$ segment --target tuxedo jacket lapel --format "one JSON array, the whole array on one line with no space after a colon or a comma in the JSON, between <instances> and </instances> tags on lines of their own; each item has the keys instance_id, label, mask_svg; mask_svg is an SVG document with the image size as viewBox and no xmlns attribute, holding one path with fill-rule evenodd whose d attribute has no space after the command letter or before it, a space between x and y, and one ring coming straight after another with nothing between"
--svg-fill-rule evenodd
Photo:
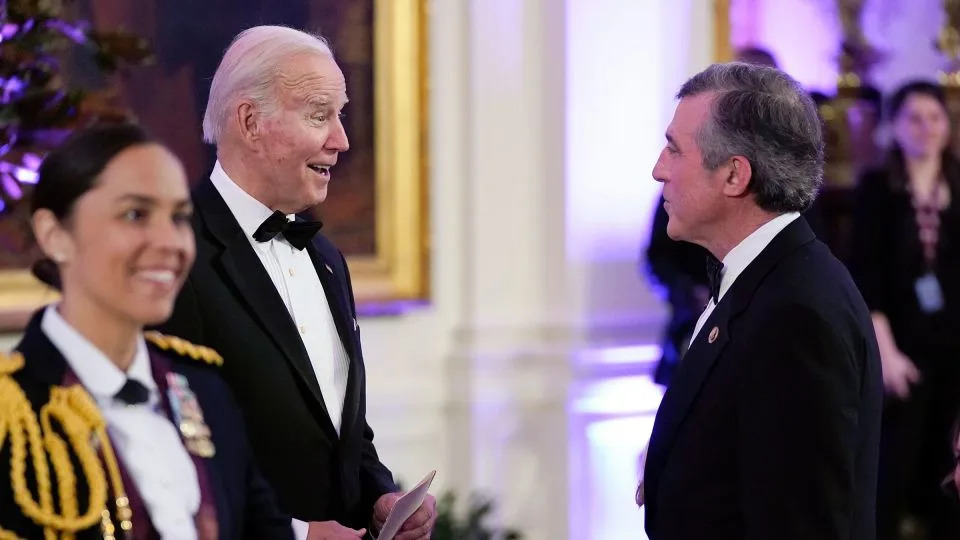
<instances>
[{"instance_id":1,"label":"tuxedo jacket lapel","mask_svg":"<svg viewBox=\"0 0 960 540\"><path fill-rule=\"evenodd\" d=\"M206 228L224 247L218 258L224 275L234 286L238 297L294 369L314 397L327 414L323 423L328 432L336 434L324 402L319 385L307 352L285 305L270 278L229 208L208 179L198 186L195 195L195 203Z\"/></svg>"},{"instance_id":2,"label":"tuxedo jacket lapel","mask_svg":"<svg viewBox=\"0 0 960 540\"><path fill-rule=\"evenodd\" d=\"M341 265L329 260L315 244L311 243L307 248L323 287L338 334L350 360L347 385L344 399L341 423L341 439L347 439L358 414L360 396L359 385L360 376L355 335L358 330L357 323L350 308L349 293L345 286L346 268L342 268L343 275L338 275L337 270Z\"/></svg>"},{"instance_id":3,"label":"tuxedo jacket lapel","mask_svg":"<svg viewBox=\"0 0 960 540\"><path fill-rule=\"evenodd\" d=\"M654 506L659 475L666 463L679 430L714 364L722 354L731 337L729 330L732 321L745 310L764 277L773 269L780 260L801 246L815 239L815 235L801 216L781 231L740 275L702 327L681 362L671 384L668 388L659 407L649 445L644 475L644 490L650 504ZM716 328L713 343L709 338Z\"/></svg>"},{"instance_id":4,"label":"tuxedo jacket lapel","mask_svg":"<svg viewBox=\"0 0 960 540\"><path fill-rule=\"evenodd\" d=\"M731 302L721 301L708 318L680 362L673 379L661 401L650 440L644 474L644 490L646 494L654 494L657 488L658 473L664 466L679 429L709 372L729 340L728 325L731 313ZM716 339L711 343L709 337L715 330Z\"/></svg>"},{"instance_id":5,"label":"tuxedo jacket lapel","mask_svg":"<svg viewBox=\"0 0 960 540\"><path fill-rule=\"evenodd\" d=\"M346 350L349 358L353 359L355 355L355 350L353 337L356 330L356 323L351 314L345 292L339 278L335 272L335 268L311 242L306 248L310 256L324 289L325 295L341 341Z\"/></svg>"}]
</instances>

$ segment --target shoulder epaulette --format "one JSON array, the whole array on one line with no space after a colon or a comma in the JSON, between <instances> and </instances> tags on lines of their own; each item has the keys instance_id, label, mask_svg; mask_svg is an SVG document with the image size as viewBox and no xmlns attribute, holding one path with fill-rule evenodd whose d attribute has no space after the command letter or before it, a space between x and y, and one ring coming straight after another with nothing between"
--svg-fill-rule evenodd
<instances>
[{"instance_id":1,"label":"shoulder epaulette","mask_svg":"<svg viewBox=\"0 0 960 540\"><path fill-rule=\"evenodd\" d=\"M168 336L155 331L144 332L144 336L147 341L162 350L172 352L181 356L204 362L210 365L219 366L223 366L223 358L214 350L208 347L193 344L183 339L173 336Z\"/></svg>"},{"instance_id":2,"label":"shoulder epaulette","mask_svg":"<svg viewBox=\"0 0 960 540\"><path fill-rule=\"evenodd\" d=\"M11 375L21 369L24 364L24 359L22 354L18 352L8 353L0 352L0 376Z\"/></svg>"}]
</instances>

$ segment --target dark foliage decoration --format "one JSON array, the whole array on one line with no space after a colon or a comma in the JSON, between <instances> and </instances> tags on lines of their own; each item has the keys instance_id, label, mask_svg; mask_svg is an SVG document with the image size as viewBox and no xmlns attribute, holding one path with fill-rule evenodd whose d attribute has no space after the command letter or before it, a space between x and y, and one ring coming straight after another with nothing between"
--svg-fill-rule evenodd
<instances>
[{"instance_id":1,"label":"dark foliage decoration","mask_svg":"<svg viewBox=\"0 0 960 540\"><path fill-rule=\"evenodd\" d=\"M29 193L30 184L36 180L36 170L44 155L73 131L95 122L131 120L130 113L116 104L115 76L128 67L146 64L153 58L147 41L125 30L103 31L93 29L90 22L74 16L77 8L72 0L0 0L0 212L8 212Z\"/></svg>"}]
</instances>

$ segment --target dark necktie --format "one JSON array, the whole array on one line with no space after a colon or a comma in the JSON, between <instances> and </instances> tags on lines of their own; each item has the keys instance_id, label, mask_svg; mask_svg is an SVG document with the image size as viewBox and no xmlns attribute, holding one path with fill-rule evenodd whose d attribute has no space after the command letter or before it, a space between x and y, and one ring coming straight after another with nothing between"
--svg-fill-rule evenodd
<instances>
[{"instance_id":1,"label":"dark necktie","mask_svg":"<svg viewBox=\"0 0 960 540\"><path fill-rule=\"evenodd\" d=\"M289 221L281 211L274 211L258 228L253 235L254 239L260 242L270 241L280 234L296 249L301 250L307 246L322 226L322 222L314 221Z\"/></svg>"},{"instance_id":2,"label":"dark necktie","mask_svg":"<svg viewBox=\"0 0 960 540\"><path fill-rule=\"evenodd\" d=\"M711 297L714 301L715 305L719 303L719 298L722 276L724 265L709 252L706 256L706 266L708 282Z\"/></svg>"},{"instance_id":3,"label":"dark necktie","mask_svg":"<svg viewBox=\"0 0 960 540\"><path fill-rule=\"evenodd\" d=\"M148 402L149 393L148 389L141 383L134 379L128 378L126 382L114 398L123 402L129 405L138 405Z\"/></svg>"}]
</instances>

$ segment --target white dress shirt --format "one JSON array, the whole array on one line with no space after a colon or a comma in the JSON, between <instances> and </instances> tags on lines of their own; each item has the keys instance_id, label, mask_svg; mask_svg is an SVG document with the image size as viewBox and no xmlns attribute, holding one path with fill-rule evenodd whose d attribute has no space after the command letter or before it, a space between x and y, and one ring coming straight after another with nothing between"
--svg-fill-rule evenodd
<instances>
[{"instance_id":1,"label":"white dress shirt","mask_svg":"<svg viewBox=\"0 0 960 540\"><path fill-rule=\"evenodd\" d=\"M142 498L154 527L163 539L195 540L197 536L194 517L199 508L201 497L195 466L184 447L177 429L165 415L158 411L159 390L153 379L149 356L143 337L139 339L133 362L125 373L61 317L54 306L46 307L41 324L42 330L61 353L82 384L95 400L106 421L113 446ZM149 391L148 403L130 406L114 398L129 377L143 384Z\"/></svg>"},{"instance_id":2,"label":"white dress shirt","mask_svg":"<svg viewBox=\"0 0 960 540\"><path fill-rule=\"evenodd\" d=\"M297 250L280 235L267 242L258 242L252 235L273 211L246 192L229 178L218 161L211 174L211 181L233 214L268 274L300 334L321 391L325 405L336 432L340 434L343 406L349 371L349 359L339 336L322 284L307 250Z\"/></svg>"},{"instance_id":3,"label":"white dress shirt","mask_svg":"<svg viewBox=\"0 0 960 540\"><path fill-rule=\"evenodd\" d=\"M738 277L781 231L801 215L796 212L791 212L778 216L760 227L743 240L724 257L721 282L717 302L711 297L705 309L699 318L690 341L691 346L708 318Z\"/></svg>"}]
</instances>

